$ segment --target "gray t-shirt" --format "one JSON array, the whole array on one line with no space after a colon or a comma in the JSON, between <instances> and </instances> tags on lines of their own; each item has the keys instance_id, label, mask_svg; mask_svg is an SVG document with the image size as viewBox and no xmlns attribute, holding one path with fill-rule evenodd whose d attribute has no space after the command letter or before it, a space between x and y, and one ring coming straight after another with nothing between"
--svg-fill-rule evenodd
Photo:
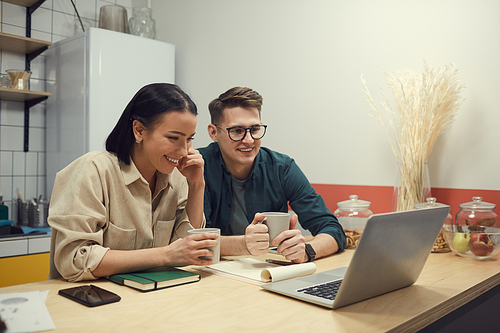
<instances>
[{"instance_id":1,"label":"gray t-shirt","mask_svg":"<svg viewBox=\"0 0 500 333\"><path fill-rule=\"evenodd\" d=\"M241 181L236 179L232 176L232 180L233 200L232 209L229 223L230 229L233 235L244 235L247 227L249 225L247 217L245 202L244 198L245 194L245 180Z\"/></svg>"}]
</instances>

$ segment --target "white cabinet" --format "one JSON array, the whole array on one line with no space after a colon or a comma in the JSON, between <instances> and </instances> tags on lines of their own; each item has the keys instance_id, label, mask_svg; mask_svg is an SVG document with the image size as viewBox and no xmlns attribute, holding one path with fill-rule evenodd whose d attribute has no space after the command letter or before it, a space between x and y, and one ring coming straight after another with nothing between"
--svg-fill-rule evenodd
<instances>
[{"instance_id":1,"label":"white cabinet","mask_svg":"<svg viewBox=\"0 0 500 333\"><path fill-rule=\"evenodd\" d=\"M5 238L0 239L0 258L19 256L31 254L46 253L50 252L50 242L51 234L46 235L26 236L13 237Z\"/></svg>"}]
</instances>

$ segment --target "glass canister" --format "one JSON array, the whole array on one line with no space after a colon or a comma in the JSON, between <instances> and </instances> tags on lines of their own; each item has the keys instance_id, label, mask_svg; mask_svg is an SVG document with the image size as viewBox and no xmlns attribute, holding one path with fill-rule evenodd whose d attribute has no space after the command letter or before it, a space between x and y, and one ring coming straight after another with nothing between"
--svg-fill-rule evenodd
<instances>
[{"instance_id":1,"label":"glass canister","mask_svg":"<svg viewBox=\"0 0 500 333\"><path fill-rule=\"evenodd\" d=\"M447 206L447 205L441 203L435 202L438 200L434 197L428 197L425 203L419 203L414 205L414 208L417 209L429 208ZM444 224L447 224L452 225L453 223L453 218L452 216L449 212L448 215L446 219L445 220Z\"/></svg>"},{"instance_id":2,"label":"glass canister","mask_svg":"<svg viewBox=\"0 0 500 333\"><path fill-rule=\"evenodd\" d=\"M369 217L373 214L369 209L371 202L358 199L358 195L350 195L348 200L337 203L338 207L334 214L338 219L340 224L342 225L344 229L358 229L363 230Z\"/></svg>"},{"instance_id":3,"label":"glass canister","mask_svg":"<svg viewBox=\"0 0 500 333\"><path fill-rule=\"evenodd\" d=\"M10 76L6 73L0 73L0 87L9 88L11 87L11 80Z\"/></svg>"},{"instance_id":4,"label":"glass canister","mask_svg":"<svg viewBox=\"0 0 500 333\"><path fill-rule=\"evenodd\" d=\"M155 37L155 26L156 22L152 17L152 9L145 7L134 7L133 10L133 15L129 21L130 31L131 34L152 39L156 38Z\"/></svg>"},{"instance_id":5,"label":"glass canister","mask_svg":"<svg viewBox=\"0 0 500 333\"><path fill-rule=\"evenodd\" d=\"M442 229L439 233L437 238L434 244L431 252L438 253L446 252L450 252L451 250L443 234ZM437 199L433 197L428 197L425 203L419 203L414 205L414 209L421 209L437 207L446 206L446 205L436 202ZM449 212L444 222L444 225L453 225L453 220L452 216Z\"/></svg>"},{"instance_id":6,"label":"glass canister","mask_svg":"<svg viewBox=\"0 0 500 333\"><path fill-rule=\"evenodd\" d=\"M491 227L500 228L500 221L497 214L493 211L496 206L495 204L484 202L482 201L482 197L472 197L472 202L460 204L460 211L456 215L455 219L455 223L460 226L473 226L478 229L481 229L481 227Z\"/></svg>"}]
</instances>

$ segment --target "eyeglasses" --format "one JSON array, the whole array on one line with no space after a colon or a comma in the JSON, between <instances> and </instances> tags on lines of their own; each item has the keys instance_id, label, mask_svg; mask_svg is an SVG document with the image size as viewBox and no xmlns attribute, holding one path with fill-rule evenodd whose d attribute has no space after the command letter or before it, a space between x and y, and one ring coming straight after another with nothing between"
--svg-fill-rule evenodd
<instances>
[{"instance_id":1,"label":"eyeglasses","mask_svg":"<svg viewBox=\"0 0 500 333\"><path fill-rule=\"evenodd\" d=\"M255 125L247 128L239 126L229 127L231 128L224 128L227 130L229 138L233 141L242 141L246 136L248 131L253 140L258 140L262 139L266 132L267 125ZM216 125L219 129L225 129L221 127L217 125Z\"/></svg>"}]
</instances>

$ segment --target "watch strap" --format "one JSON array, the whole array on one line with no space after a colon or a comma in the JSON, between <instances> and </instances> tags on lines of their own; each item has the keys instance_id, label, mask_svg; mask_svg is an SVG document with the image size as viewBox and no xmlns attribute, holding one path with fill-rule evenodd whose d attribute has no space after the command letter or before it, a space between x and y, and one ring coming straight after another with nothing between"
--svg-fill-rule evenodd
<instances>
[{"instance_id":1,"label":"watch strap","mask_svg":"<svg viewBox=\"0 0 500 333\"><path fill-rule=\"evenodd\" d=\"M314 260L316 256L316 253L313 248L310 244L306 243L305 246L305 251L309 259L308 262L310 262Z\"/></svg>"}]
</instances>

